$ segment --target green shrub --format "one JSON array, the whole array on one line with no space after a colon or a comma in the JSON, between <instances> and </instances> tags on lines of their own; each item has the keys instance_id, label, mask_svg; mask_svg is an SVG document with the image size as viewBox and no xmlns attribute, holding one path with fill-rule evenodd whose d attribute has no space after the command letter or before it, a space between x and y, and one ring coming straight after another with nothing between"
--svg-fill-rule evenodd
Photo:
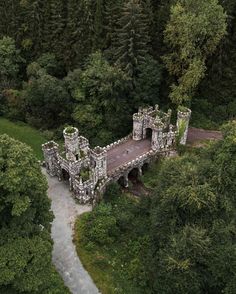
<instances>
[{"instance_id":1,"label":"green shrub","mask_svg":"<svg viewBox=\"0 0 236 294\"><path fill-rule=\"evenodd\" d=\"M43 131L42 135L43 133L43 135L48 141L53 140L54 136L54 132L52 131L47 130Z\"/></svg>"},{"instance_id":2,"label":"green shrub","mask_svg":"<svg viewBox=\"0 0 236 294\"><path fill-rule=\"evenodd\" d=\"M121 194L121 188L119 184L117 183L111 183L109 186L108 185L104 194L103 198L105 202L111 202L117 199Z\"/></svg>"},{"instance_id":3,"label":"green shrub","mask_svg":"<svg viewBox=\"0 0 236 294\"><path fill-rule=\"evenodd\" d=\"M105 245L110 244L114 242L117 236L118 232L118 228L116 223L116 219L113 215L112 210L112 206L109 204L102 203L97 206L89 216L87 221L85 225L85 235L88 240L97 244L101 245Z\"/></svg>"}]
</instances>

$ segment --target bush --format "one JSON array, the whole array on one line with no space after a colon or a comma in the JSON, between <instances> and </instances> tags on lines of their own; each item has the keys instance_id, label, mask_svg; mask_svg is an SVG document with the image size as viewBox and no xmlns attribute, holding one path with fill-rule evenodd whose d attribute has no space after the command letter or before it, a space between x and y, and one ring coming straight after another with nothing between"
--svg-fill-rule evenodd
<instances>
[{"instance_id":1,"label":"bush","mask_svg":"<svg viewBox=\"0 0 236 294\"><path fill-rule=\"evenodd\" d=\"M117 183L112 183L108 186L107 187L103 197L105 202L111 202L117 199L121 194L121 189L119 184Z\"/></svg>"},{"instance_id":2,"label":"bush","mask_svg":"<svg viewBox=\"0 0 236 294\"><path fill-rule=\"evenodd\" d=\"M116 219L113 215L112 210L112 206L109 204L102 203L98 205L88 217L87 221L85 224L85 235L88 240L97 244L101 245L105 245L113 243L118 233L118 228L116 223Z\"/></svg>"},{"instance_id":3,"label":"bush","mask_svg":"<svg viewBox=\"0 0 236 294\"><path fill-rule=\"evenodd\" d=\"M43 131L43 136L49 141L53 140L54 136L54 132L52 131L47 130Z\"/></svg>"}]
</instances>

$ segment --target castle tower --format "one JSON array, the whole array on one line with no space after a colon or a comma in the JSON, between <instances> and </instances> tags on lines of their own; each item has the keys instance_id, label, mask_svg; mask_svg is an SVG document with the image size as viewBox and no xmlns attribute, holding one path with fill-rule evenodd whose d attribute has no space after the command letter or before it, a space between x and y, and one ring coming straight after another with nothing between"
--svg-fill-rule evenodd
<instances>
[{"instance_id":1,"label":"castle tower","mask_svg":"<svg viewBox=\"0 0 236 294\"><path fill-rule=\"evenodd\" d=\"M185 107L182 107L178 109L177 118L177 130L179 138L179 143L183 145L185 145L187 140L188 131L189 123L191 115L191 110Z\"/></svg>"},{"instance_id":2,"label":"castle tower","mask_svg":"<svg viewBox=\"0 0 236 294\"><path fill-rule=\"evenodd\" d=\"M161 121L160 119L156 118L155 125L153 128L152 139L152 149L155 150L161 150L159 149L163 148L163 131L164 125Z\"/></svg>"},{"instance_id":3,"label":"castle tower","mask_svg":"<svg viewBox=\"0 0 236 294\"><path fill-rule=\"evenodd\" d=\"M42 145L42 148L44 156L47 173L53 176L59 175L58 158L58 150L59 148L58 144L52 141Z\"/></svg>"},{"instance_id":4,"label":"castle tower","mask_svg":"<svg viewBox=\"0 0 236 294\"><path fill-rule=\"evenodd\" d=\"M75 161L79 159L79 132L77 128L73 127L68 127L64 129L63 134L65 142L66 158L71 161Z\"/></svg>"},{"instance_id":5,"label":"castle tower","mask_svg":"<svg viewBox=\"0 0 236 294\"><path fill-rule=\"evenodd\" d=\"M137 141L142 140L143 136L143 116L141 112L139 112L133 115L133 140Z\"/></svg>"},{"instance_id":6,"label":"castle tower","mask_svg":"<svg viewBox=\"0 0 236 294\"><path fill-rule=\"evenodd\" d=\"M91 158L93 162L93 164L92 164L94 168L95 176L96 179L100 179L107 176L107 152L105 151L100 147L95 147L91 152Z\"/></svg>"}]
</instances>

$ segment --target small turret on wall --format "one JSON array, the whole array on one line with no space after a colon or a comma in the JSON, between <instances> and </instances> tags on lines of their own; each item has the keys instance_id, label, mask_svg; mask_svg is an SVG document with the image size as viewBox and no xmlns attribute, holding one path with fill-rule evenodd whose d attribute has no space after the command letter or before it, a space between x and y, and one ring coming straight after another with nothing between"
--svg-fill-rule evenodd
<instances>
[{"instance_id":1,"label":"small turret on wall","mask_svg":"<svg viewBox=\"0 0 236 294\"><path fill-rule=\"evenodd\" d=\"M153 151L154 150L161 150L159 149L163 148L163 133L164 125L159 119L155 122L155 126L152 131L152 140L151 142Z\"/></svg>"},{"instance_id":2,"label":"small turret on wall","mask_svg":"<svg viewBox=\"0 0 236 294\"><path fill-rule=\"evenodd\" d=\"M138 141L143 139L143 116L141 112L139 110L139 112L133 115L133 140Z\"/></svg>"},{"instance_id":3,"label":"small turret on wall","mask_svg":"<svg viewBox=\"0 0 236 294\"><path fill-rule=\"evenodd\" d=\"M91 151L91 159L93 163L93 166L95 174L96 179L100 179L106 177L107 175L107 152L105 151L100 147L97 147L92 150Z\"/></svg>"},{"instance_id":4,"label":"small turret on wall","mask_svg":"<svg viewBox=\"0 0 236 294\"><path fill-rule=\"evenodd\" d=\"M177 119L177 124L178 140L181 145L185 145L187 140L188 131L189 123L191 115L191 110L185 107L182 106L178 108Z\"/></svg>"},{"instance_id":5,"label":"small turret on wall","mask_svg":"<svg viewBox=\"0 0 236 294\"><path fill-rule=\"evenodd\" d=\"M79 132L77 128L73 127L68 127L64 129L63 134L65 142L66 158L71 161L75 161L79 159Z\"/></svg>"},{"instance_id":6,"label":"small turret on wall","mask_svg":"<svg viewBox=\"0 0 236 294\"><path fill-rule=\"evenodd\" d=\"M59 174L58 159L58 155L59 145L56 143L52 141L42 145L42 149L44 154L45 164L47 172L52 176L55 176Z\"/></svg>"}]
</instances>

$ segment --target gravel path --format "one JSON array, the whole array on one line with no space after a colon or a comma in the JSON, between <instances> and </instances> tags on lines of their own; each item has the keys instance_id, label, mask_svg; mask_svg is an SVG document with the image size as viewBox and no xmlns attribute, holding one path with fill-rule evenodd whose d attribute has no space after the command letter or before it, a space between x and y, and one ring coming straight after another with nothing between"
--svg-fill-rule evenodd
<instances>
[{"instance_id":1,"label":"gravel path","mask_svg":"<svg viewBox=\"0 0 236 294\"><path fill-rule=\"evenodd\" d=\"M222 139L222 133L219 131L208 130L196 128L190 127L188 131L187 143L192 145L197 143L203 140L218 140Z\"/></svg>"},{"instance_id":2,"label":"gravel path","mask_svg":"<svg viewBox=\"0 0 236 294\"><path fill-rule=\"evenodd\" d=\"M73 228L76 217L84 212L92 210L90 206L76 204L69 191L69 187L63 182L59 182L57 178L49 176L43 168L43 172L47 178L49 187L48 194L52 201L52 208L55 218L52 224L52 237L54 241L53 252L53 262L56 268L62 277L66 285L73 294L98 294L99 292L86 270L83 267L77 255L75 247L72 241L73 235Z\"/></svg>"}]
</instances>

